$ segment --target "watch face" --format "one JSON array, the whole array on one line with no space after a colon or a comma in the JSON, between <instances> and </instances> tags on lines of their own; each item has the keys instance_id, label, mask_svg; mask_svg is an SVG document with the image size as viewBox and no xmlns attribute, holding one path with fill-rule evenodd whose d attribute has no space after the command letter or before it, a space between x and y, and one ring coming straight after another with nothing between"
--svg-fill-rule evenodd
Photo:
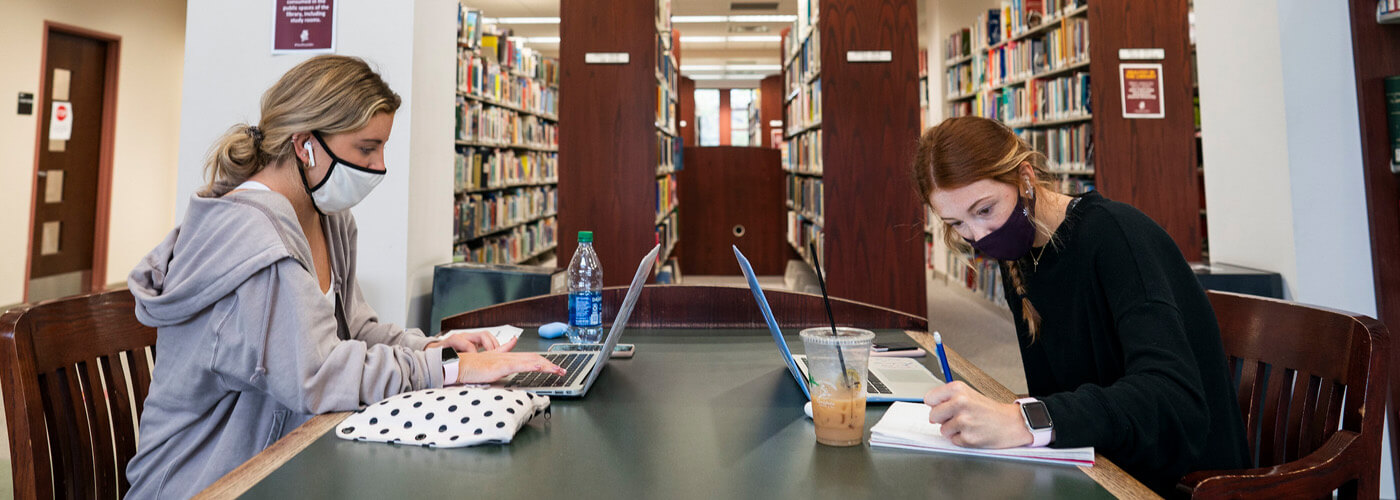
<instances>
[{"instance_id":1,"label":"watch face","mask_svg":"<svg viewBox=\"0 0 1400 500\"><path fill-rule=\"evenodd\" d=\"M1030 428L1034 430L1049 429L1052 425L1052 421L1044 403L1039 401L1034 401L1021 404L1023 413Z\"/></svg>"}]
</instances>

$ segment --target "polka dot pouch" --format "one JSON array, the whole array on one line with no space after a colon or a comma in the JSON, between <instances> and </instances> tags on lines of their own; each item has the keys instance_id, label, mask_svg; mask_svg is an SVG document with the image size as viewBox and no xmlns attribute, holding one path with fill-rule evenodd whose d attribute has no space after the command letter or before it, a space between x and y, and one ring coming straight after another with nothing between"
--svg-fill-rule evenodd
<instances>
[{"instance_id":1,"label":"polka dot pouch","mask_svg":"<svg viewBox=\"0 0 1400 500\"><path fill-rule=\"evenodd\" d=\"M504 444L511 442L513 435L531 419L549 412L549 397L513 390L489 388L449 387L403 393L373 404L354 413L337 426L336 435L341 439L446 448L470 446L487 443Z\"/></svg>"}]
</instances>

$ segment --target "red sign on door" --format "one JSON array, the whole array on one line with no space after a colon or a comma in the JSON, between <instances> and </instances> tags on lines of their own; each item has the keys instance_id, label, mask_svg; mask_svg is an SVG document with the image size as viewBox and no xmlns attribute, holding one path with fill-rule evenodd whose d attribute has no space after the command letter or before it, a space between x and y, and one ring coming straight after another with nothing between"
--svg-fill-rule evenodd
<instances>
[{"instance_id":1,"label":"red sign on door","mask_svg":"<svg viewBox=\"0 0 1400 500\"><path fill-rule=\"evenodd\" d=\"M335 44L335 29L334 0L275 0L274 24L272 53L279 54L304 52L334 52Z\"/></svg>"},{"instance_id":2,"label":"red sign on door","mask_svg":"<svg viewBox=\"0 0 1400 500\"><path fill-rule=\"evenodd\" d=\"M1162 92L1162 64L1120 64L1120 85L1122 94L1123 112L1124 118L1164 118L1164 108Z\"/></svg>"}]
</instances>

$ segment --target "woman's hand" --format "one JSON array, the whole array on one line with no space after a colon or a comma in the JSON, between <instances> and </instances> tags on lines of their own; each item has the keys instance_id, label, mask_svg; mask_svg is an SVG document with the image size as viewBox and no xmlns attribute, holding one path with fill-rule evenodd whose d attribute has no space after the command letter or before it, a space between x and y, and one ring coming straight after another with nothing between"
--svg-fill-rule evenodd
<instances>
[{"instance_id":1,"label":"woman's hand","mask_svg":"<svg viewBox=\"0 0 1400 500\"><path fill-rule=\"evenodd\" d=\"M535 353L508 353L516 345L516 339L512 340L493 349L480 352L467 352L459 354L457 383L491 383L516 372L543 372L561 376L565 375L566 371Z\"/></svg>"},{"instance_id":2,"label":"woman's hand","mask_svg":"<svg viewBox=\"0 0 1400 500\"><path fill-rule=\"evenodd\" d=\"M483 330L474 330L476 331L461 332L451 335L441 340L428 343L424 348L443 347L449 347L460 353L472 353L497 349L500 345L496 339L490 332Z\"/></svg>"},{"instance_id":3,"label":"woman's hand","mask_svg":"<svg viewBox=\"0 0 1400 500\"><path fill-rule=\"evenodd\" d=\"M1006 404L994 402L958 380L930 390L925 397L925 403L931 407L929 417L931 423L940 424L942 435L958 446L978 448L1008 448L1033 444L1033 437L1027 428L1019 407L1015 403Z\"/></svg>"}]
</instances>

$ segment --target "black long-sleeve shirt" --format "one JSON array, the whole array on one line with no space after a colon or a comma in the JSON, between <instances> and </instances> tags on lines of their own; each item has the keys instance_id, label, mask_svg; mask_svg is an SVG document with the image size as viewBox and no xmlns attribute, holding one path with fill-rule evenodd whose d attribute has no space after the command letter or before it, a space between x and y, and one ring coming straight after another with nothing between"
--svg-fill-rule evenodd
<instances>
[{"instance_id":1,"label":"black long-sleeve shirt","mask_svg":"<svg viewBox=\"0 0 1400 500\"><path fill-rule=\"evenodd\" d=\"M1002 269L1007 300L1014 315L1030 394L1044 402L1054 422L1054 447L1091 446L1158 493L1168 493L1185 473L1200 470L1247 468L1251 466L1235 389L1230 384L1218 325L1206 295L1172 239L1157 224L1137 209L1090 191L1070 207L1063 225L1056 229L1054 244L1036 248L1020 261L1029 299L1042 318L1038 337L1032 342L1021 314L1021 303L1004 265Z\"/></svg>"}]
</instances>

